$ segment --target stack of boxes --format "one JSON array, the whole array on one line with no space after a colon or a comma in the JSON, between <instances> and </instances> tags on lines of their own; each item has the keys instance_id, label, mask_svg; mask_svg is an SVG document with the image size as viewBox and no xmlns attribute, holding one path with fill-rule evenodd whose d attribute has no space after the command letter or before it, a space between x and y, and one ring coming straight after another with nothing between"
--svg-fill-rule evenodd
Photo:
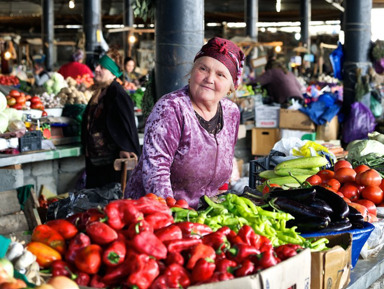
<instances>
[{"instance_id":1,"label":"stack of boxes","mask_svg":"<svg viewBox=\"0 0 384 289\"><path fill-rule=\"evenodd\" d=\"M301 139L312 140L319 139L327 141L337 139L338 126L337 115L331 122L317 127L307 115L298 110L287 109L283 109L278 106L258 105L255 109L255 126L252 130L252 155L268 155L274 144L282 138L297 137Z\"/></svg>"}]
</instances>

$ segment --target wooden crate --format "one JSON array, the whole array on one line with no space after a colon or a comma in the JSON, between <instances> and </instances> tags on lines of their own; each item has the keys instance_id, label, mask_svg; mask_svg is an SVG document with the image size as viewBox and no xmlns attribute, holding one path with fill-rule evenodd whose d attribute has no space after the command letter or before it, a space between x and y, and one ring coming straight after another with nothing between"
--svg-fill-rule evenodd
<instances>
[{"instance_id":1,"label":"wooden crate","mask_svg":"<svg viewBox=\"0 0 384 289\"><path fill-rule=\"evenodd\" d=\"M24 240L28 241L29 236L24 232L33 230L36 226L41 224L41 220L38 213L37 209L39 205L36 194L32 188L30 192L29 196L24 206L24 208L22 211L17 195L17 189L0 192L0 235L8 237L15 236L19 240Z\"/></svg>"}]
</instances>

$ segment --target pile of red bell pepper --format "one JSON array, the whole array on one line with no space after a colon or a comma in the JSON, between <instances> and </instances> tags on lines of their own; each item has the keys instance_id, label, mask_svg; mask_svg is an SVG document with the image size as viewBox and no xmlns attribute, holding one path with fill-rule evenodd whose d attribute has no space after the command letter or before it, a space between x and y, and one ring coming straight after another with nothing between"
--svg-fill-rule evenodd
<instances>
[{"instance_id":1,"label":"pile of red bell pepper","mask_svg":"<svg viewBox=\"0 0 384 289\"><path fill-rule=\"evenodd\" d=\"M37 259L41 267L51 270L53 276L63 275L72 278L80 285L98 288L137 288L142 289L185 288L191 285L227 280L256 273L261 270L275 265L284 260L297 254L301 246L288 244L274 248L270 240L266 237L256 234L250 226L244 225L237 233L227 227L223 227L214 232L208 225L184 221L175 223L169 208L165 203L149 197L143 197L137 200L122 200L112 201L102 210L91 210L71 217L66 220L56 220L36 227L32 236L32 242L26 247L45 246L56 253L51 256L46 251L35 249L33 253L40 254Z\"/></svg>"}]
</instances>

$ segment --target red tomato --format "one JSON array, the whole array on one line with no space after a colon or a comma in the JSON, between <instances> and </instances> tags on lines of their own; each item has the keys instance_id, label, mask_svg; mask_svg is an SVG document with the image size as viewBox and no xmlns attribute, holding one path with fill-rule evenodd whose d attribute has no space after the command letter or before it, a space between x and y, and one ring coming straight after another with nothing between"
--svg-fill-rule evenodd
<instances>
[{"instance_id":1,"label":"red tomato","mask_svg":"<svg viewBox=\"0 0 384 289\"><path fill-rule=\"evenodd\" d=\"M11 107L18 110L22 110L23 109L23 105L19 103L17 103Z\"/></svg>"},{"instance_id":2,"label":"red tomato","mask_svg":"<svg viewBox=\"0 0 384 289\"><path fill-rule=\"evenodd\" d=\"M12 89L11 91L10 89L9 95L16 98L20 96L20 92L17 90Z\"/></svg>"},{"instance_id":3,"label":"red tomato","mask_svg":"<svg viewBox=\"0 0 384 289\"><path fill-rule=\"evenodd\" d=\"M44 117L48 116L48 113L44 110L42 113L42 117Z\"/></svg>"},{"instance_id":4,"label":"red tomato","mask_svg":"<svg viewBox=\"0 0 384 289\"><path fill-rule=\"evenodd\" d=\"M9 99L8 97L7 104L10 106L12 106L16 104L16 99L12 97L10 97Z\"/></svg>"},{"instance_id":5,"label":"red tomato","mask_svg":"<svg viewBox=\"0 0 384 289\"><path fill-rule=\"evenodd\" d=\"M352 166L350 162L346 160L340 160L336 162L334 166L334 171L336 172L338 169L343 168L352 168Z\"/></svg>"},{"instance_id":6,"label":"red tomato","mask_svg":"<svg viewBox=\"0 0 384 289\"><path fill-rule=\"evenodd\" d=\"M370 167L366 165L363 164L359 165L353 169L355 170L357 174L361 172L363 172L370 169Z\"/></svg>"},{"instance_id":7,"label":"red tomato","mask_svg":"<svg viewBox=\"0 0 384 289\"><path fill-rule=\"evenodd\" d=\"M364 221L366 221L368 216L368 209L364 206L360 204L352 202L350 203L348 203L348 205L354 208L359 211L362 215L364 219Z\"/></svg>"},{"instance_id":8,"label":"red tomato","mask_svg":"<svg viewBox=\"0 0 384 289\"><path fill-rule=\"evenodd\" d=\"M340 190L341 184L337 179L333 178L331 179L330 179L324 184L322 184L324 185L322 186L329 187L334 191L338 192L339 188Z\"/></svg>"},{"instance_id":9,"label":"red tomato","mask_svg":"<svg viewBox=\"0 0 384 289\"><path fill-rule=\"evenodd\" d=\"M352 201L356 200L358 197L358 188L352 183L344 183L339 190L344 196Z\"/></svg>"},{"instance_id":10,"label":"red tomato","mask_svg":"<svg viewBox=\"0 0 384 289\"><path fill-rule=\"evenodd\" d=\"M41 99L37 96L34 96L30 99L31 103L31 104L40 103L41 103Z\"/></svg>"},{"instance_id":11,"label":"red tomato","mask_svg":"<svg viewBox=\"0 0 384 289\"><path fill-rule=\"evenodd\" d=\"M375 222L379 221L378 220L377 216L376 216L372 214L368 213L367 221L371 223Z\"/></svg>"},{"instance_id":12,"label":"red tomato","mask_svg":"<svg viewBox=\"0 0 384 289\"><path fill-rule=\"evenodd\" d=\"M373 169L370 169L363 172L360 172L356 177L356 183L360 185L369 186L378 186L380 185L382 181L382 177L381 176L377 171Z\"/></svg>"},{"instance_id":13,"label":"red tomato","mask_svg":"<svg viewBox=\"0 0 384 289\"><path fill-rule=\"evenodd\" d=\"M349 204L350 202L351 204L351 200L345 197L343 197L344 201Z\"/></svg>"},{"instance_id":14,"label":"red tomato","mask_svg":"<svg viewBox=\"0 0 384 289\"><path fill-rule=\"evenodd\" d=\"M189 206L186 200L182 199L178 200L177 200L175 204L176 207L186 208L185 209L189 208Z\"/></svg>"},{"instance_id":15,"label":"red tomato","mask_svg":"<svg viewBox=\"0 0 384 289\"><path fill-rule=\"evenodd\" d=\"M16 97L16 103L25 104L26 100L24 95L20 95L17 99Z\"/></svg>"},{"instance_id":16,"label":"red tomato","mask_svg":"<svg viewBox=\"0 0 384 289\"><path fill-rule=\"evenodd\" d=\"M344 199L346 197L340 192L335 192L335 193Z\"/></svg>"},{"instance_id":17,"label":"red tomato","mask_svg":"<svg viewBox=\"0 0 384 289\"><path fill-rule=\"evenodd\" d=\"M312 176L307 178L306 181L312 185L312 186L319 185L322 183L322 180L320 176L318 175L314 175Z\"/></svg>"},{"instance_id":18,"label":"red tomato","mask_svg":"<svg viewBox=\"0 0 384 289\"><path fill-rule=\"evenodd\" d=\"M171 207L175 205L176 201L173 197L168 196L167 198L166 196L166 202L169 208L170 207Z\"/></svg>"},{"instance_id":19,"label":"red tomato","mask_svg":"<svg viewBox=\"0 0 384 289\"><path fill-rule=\"evenodd\" d=\"M281 188L281 186L276 184L269 184L265 185L262 191L263 196L264 195L268 193L271 189L272 187L276 187Z\"/></svg>"},{"instance_id":20,"label":"red tomato","mask_svg":"<svg viewBox=\"0 0 384 289\"><path fill-rule=\"evenodd\" d=\"M384 194L380 187L378 186L366 186L361 193L362 198L369 200L376 204L380 204L383 200L384 198Z\"/></svg>"},{"instance_id":21,"label":"red tomato","mask_svg":"<svg viewBox=\"0 0 384 289\"><path fill-rule=\"evenodd\" d=\"M371 201L366 199L360 199L355 201L355 203L361 204L367 208L369 213L376 216L377 214L377 208L375 204Z\"/></svg>"},{"instance_id":22,"label":"red tomato","mask_svg":"<svg viewBox=\"0 0 384 289\"><path fill-rule=\"evenodd\" d=\"M384 192L384 179L382 179L382 180L379 186L380 186L380 187Z\"/></svg>"},{"instance_id":23,"label":"red tomato","mask_svg":"<svg viewBox=\"0 0 384 289\"><path fill-rule=\"evenodd\" d=\"M321 178L323 183L324 183L330 179L334 178L335 172L330 170L324 169L325 170L321 170L316 174L319 175Z\"/></svg>"},{"instance_id":24,"label":"red tomato","mask_svg":"<svg viewBox=\"0 0 384 289\"><path fill-rule=\"evenodd\" d=\"M336 171L335 174L334 178L338 180L341 184L348 182L353 182L355 179L356 173L352 168L348 168L344 167L345 168L341 168Z\"/></svg>"}]
</instances>

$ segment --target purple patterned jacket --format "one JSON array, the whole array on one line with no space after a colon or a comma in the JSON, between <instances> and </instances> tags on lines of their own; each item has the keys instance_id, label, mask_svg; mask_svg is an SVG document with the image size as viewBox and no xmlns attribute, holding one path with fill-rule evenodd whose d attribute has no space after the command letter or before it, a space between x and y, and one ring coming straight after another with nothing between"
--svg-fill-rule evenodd
<instances>
[{"instance_id":1,"label":"purple patterned jacket","mask_svg":"<svg viewBox=\"0 0 384 289\"><path fill-rule=\"evenodd\" d=\"M218 188L229 180L232 170L232 162L234 154L234 148L236 143L240 119L240 113L236 104L227 99L222 99L221 104L223 111L223 129L215 136L208 133L200 124L195 114L188 92L188 86L163 96L155 105L146 123L143 151L139 161L130 178L125 191L125 198L138 198L150 192L162 197L172 196L176 199L185 199L191 207L197 207L199 198L204 195L212 196L218 193Z\"/></svg>"}]
</instances>

